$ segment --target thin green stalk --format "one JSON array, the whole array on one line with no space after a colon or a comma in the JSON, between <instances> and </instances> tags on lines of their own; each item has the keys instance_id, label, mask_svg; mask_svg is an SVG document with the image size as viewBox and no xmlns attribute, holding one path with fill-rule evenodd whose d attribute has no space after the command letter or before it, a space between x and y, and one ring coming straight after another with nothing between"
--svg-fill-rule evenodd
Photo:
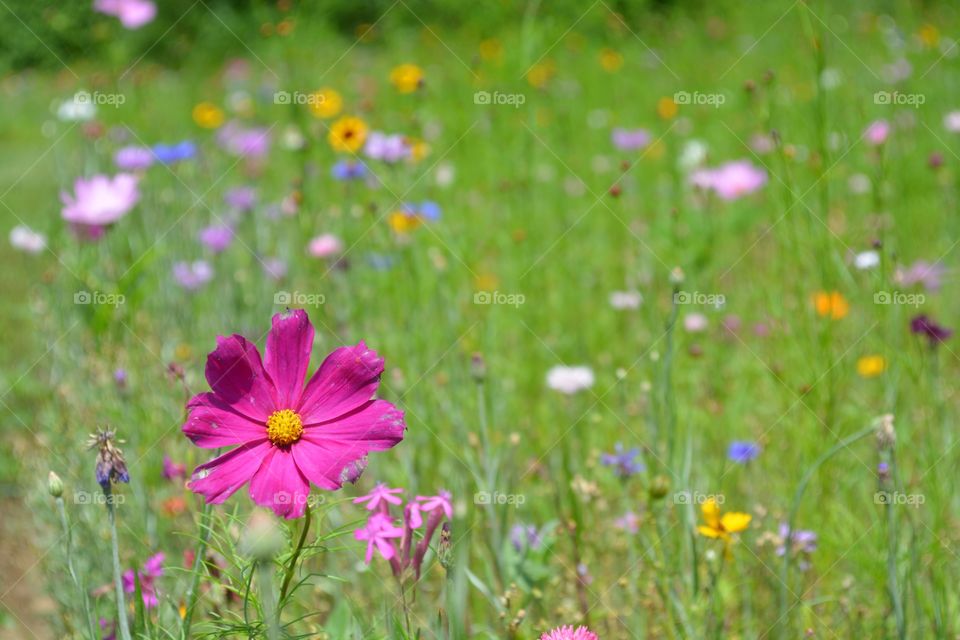
<instances>
[{"instance_id":1,"label":"thin green stalk","mask_svg":"<svg viewBox=\"0 0 960 640\"><path fill-rule=\"evenodd\" d=\"M192 581L186 596L187 601L180 634L181 640L187 640L190 636L193 615L199 598L199 587L202 569L210 532L211 505L205 501L202 510L200 522L200 539L194 560Z\"/></svg>"},{"instance_id":2,"label":"thin green stalk","mask_svg":"<svg viewBox=\"0 0 960 640\"><path fill-rule=\"evenodd\" d=\"M310 525L311 515L309 501L306 506L304 517L304 524L297 544L290 559L280 591L280 601L282 602L286 596L297 565L298 560L304 547Z\"/></svg>"},{"instance_id":3,"label":"thin green stalk","mask_svg":"<svg viewBox=\"0 0 960 640\"><path fill-rule=\"evenodd\" d=\"M278 640L281 636L279 622L279 608L276 600L274 596L273 577L273 573L270 562L257 561L258 573L258 578L260 585L261 601L263 608L267 637L270 640Z\"/></svg>"},{"instance_id":4,"label":"thin green stalk","mask_svg":"<svg viewBox=\"0 0 960 640\"><path fill-rule=\"evenodd\" d=\"M118 614L117 626L121 640L131 640L131 636L127 616L122 578L122 570L120 565L118 537L116 526L115 508L113 502L112 486L108 483L104 487L104 491L111 535L112 557L114 576L114 583L116 594Z\"/></svg>"},{"instance_id":5,"label":"thin green stalk","mask_svg":"<svg viewBox=\"0 0 960 640\"><path fill-rule=\"evenodd\" d=\"M72 532L67 518L64 501L62 497L57 497L55 500L63 529L65 538L65 544L66 560L69 573L79 594L87 626L87 630L90 638L97 638L90 607L89 598L87 593L79 579L74 566L72 555Z\"/></svg>"},{"instance_id":6,"label":"thin green stalk","mask_svg":"<svg viewBox=\"0 0 960 640\"><path fill-rule=\"evenodd\" d=\"M797 512L804 493L813 476L825 462L854 442L871 435L876 432L876 427L871 425L840 441L819 457L807 470L802 477L793 498L787 522L788 537L794 530ZM781 569L779 592L779 617L777 623L780 629L779 638L787 638L789 626L787 618L792 606L788 604L789 576L791 553L784 553Z\"/></svg>"}]
</instances>

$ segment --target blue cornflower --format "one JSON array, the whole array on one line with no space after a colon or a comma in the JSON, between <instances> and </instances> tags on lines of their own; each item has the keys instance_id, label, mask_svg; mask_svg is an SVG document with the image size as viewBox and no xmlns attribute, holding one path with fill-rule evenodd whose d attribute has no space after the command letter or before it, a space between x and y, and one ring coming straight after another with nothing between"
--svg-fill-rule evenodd
<instances>
[{"instance_id":1,"label":"blue cornflower","mask_svg":"<svg viewBox=\"0 0 960 640\"><path fill-rule=\"evenodd\" d=\"M331 170L332 176L337 180L343 181L358 180L365 178L368 173L367 166L362 162L357 161L341 160L334 164Z\"/></svg>"},{"instance_id":2,"label":"blue cornflower","mask_svg":"<svg viewBox=\"0 0 960 640\"><path fill-rule=\"evenodd\" d=\"M601 456L601 463L606 466L614 467L614 473L619 476L625 478L645 470L644 464L637 459L641 454L640 449L636 448L625 450L621 442L615 445L615 453L606 453Z\"/></svg>"},{"instance_id":3,"label":"blue cornflower","mask_svg":"<svg viewBox=\"0 0 960 640\"><path fill-rule=\"evenodd\" d=\"M729 445L728 452L728 457L731 461L742 464L745 464L754 459L759 455L761 449L758 444L748 441L734 441Z\"/></svg>"},{"instance_id":4,"label":"blue cornflower","mask_svg":"<svg viewBox=\"0 0 960 640\"><path fill-rule=\"evenodd\" d=\"M190 159L196 156L197 148L195 144L191 141L183 141L172 145L158 144L153 146L152 150L158 161L164 164L171 164Z\"/></svg>"}]
</instances>

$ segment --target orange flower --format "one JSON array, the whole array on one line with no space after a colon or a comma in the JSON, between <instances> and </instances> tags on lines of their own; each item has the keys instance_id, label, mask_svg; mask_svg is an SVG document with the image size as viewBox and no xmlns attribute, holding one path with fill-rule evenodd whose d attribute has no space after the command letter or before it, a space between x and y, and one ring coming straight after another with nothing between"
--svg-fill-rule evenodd
<instances>
[{"instance_id":1,"label":"orange flower","mask_svg":"<svg viewBox=\"0 0 960 640\"><path fill-rule=\"evenodd\" d=\"M657 104L657 112L660 119L669 120L676 116L678 111L678 107L675 101L670 97L661 97Z\"/></svg>"},{"instance_id":2,"label":"orange flower","mask_svg":"<svg viewBox=\"0 0 960 640\"><path fill-rule=\"evenodd\" d=\"M816 293L813 298L814 306L817 314L822 317L830 317L831 319L838 320L846 317L849 311L849 304L842 294L836 291L826 292L822 291Z\"/></svg>"}]
</instances>

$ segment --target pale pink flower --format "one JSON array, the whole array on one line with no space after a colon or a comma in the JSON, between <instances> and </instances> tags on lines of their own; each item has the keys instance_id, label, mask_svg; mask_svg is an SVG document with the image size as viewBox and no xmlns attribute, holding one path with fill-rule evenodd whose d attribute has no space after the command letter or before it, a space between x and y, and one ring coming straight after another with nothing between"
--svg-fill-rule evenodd
<instances>
[{"instance_id":1,"label":"pale pink flower","mask_svg":"<svg viewBox=\"0 0 960 640\"><path fill-rule=\"evenodd\" d=\"M135 30L151 22L156 17L157 7L151 0L94 0L94 10L107 15L117 17L125 28Z\"/></svg>"},{"instance_id":2,"label":"pale pink flower","mask_svg":"<svg viewBox=\"0 0 960 640\"><path fill-rule=\"evenodd\" d=\"M383 503L385 507L387 503L397 505L401 504L402 500L394 494L399 494L403 492L403 488L389 488L385 483L378 483L370 493L364 496L354 498L352 502L355 504L366 504L366 508L371 511L375 510Z\"/></svg>"},{"instance_id":3,"label":"pale pink flower","mask_svg":"<svg viewBox=\"0 0 960 640\"><path fill-rule=\"evenodd\" d=\"M701 169L693 172L689 178L692 184L703 189L712 191L723 200L734 200L740 197L757 191L767 183L768 177L764 169L757 167L747 160L740 160L727 163L715 169Z\"/></svg>"},{"instance_id":4,"label":"pale pink flower","mask_svg":"<svg viewBox=\"0 0 960 640\"><path fill-rule=\"evenodd\" d=\"M583 366L564 366L560 365L552 368L548 371L547 378L547 383L548 387L556 391L569 395L592 387L594 383L594 376L593 372L589 367Z\"/></svg>"},{"instance_id":5,"label":"pale pink flower","mask_svg":"<svg viewBox=\"0 0 960 640\"><path fill-rule=\"evenodd\" d=\"M343 252L343 243L337 236L327 233L316 237L311 240L308 247L308 252L311 256L322 259L337 256Z\"/></svg>"},{"instance_id":6,"label":"pale pink flower","mask_svg":"<svg viewBox=\"0 0 960 640\"><path fill-rule=\"evenodd\" d=\"M886 142L891 130L890 123L882 119L871 122L864 132L864 136L869 144L876 146L881 145Z\"/></svg>"},{"instance_id":7,"label":"pale pink flower","mask_svg":"<svg viewBox=\"0 0 960 640\"><path fill-rule=\"evenodd\" d=\"M62 192L61 197L63 204L62 217L78 231L85 232L92 237L99 237L105 228L114 223L124 216L136 205L140 196L137 184L137 177L131 174L121 173L111 178L105 175L96 175L88 179L79 178L75 181L73 194Z\"/></svg>"},{"instance_id":8,"label":"pale pink flower","mask_svg":"<svg viewBox=\"0 0 960 640\"><path fill-rule=\"evenodd\" d=\"M583 626L575 628L571 626L562 626L541 635L540 640L598 640L598 636Z\"/></svg>"}]
</instances>

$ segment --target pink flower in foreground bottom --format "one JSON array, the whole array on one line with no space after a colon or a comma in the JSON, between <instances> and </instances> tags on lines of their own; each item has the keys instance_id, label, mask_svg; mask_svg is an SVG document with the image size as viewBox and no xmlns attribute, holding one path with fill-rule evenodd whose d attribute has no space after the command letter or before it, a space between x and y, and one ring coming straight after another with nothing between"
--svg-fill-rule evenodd
<instances>
[{"instance_id":1,"label":"pink flower in foreground bottom","mask_svg":"<svg viewBox=\"0 0 960 640\"><path fill-rule=\"evenodd\" d=\"M222 503L248 482L252 501L290 519L304 515L311 483L325 490L338 490L345 481L356 481L370 451L383 451L402 441L405 429L403 412L386 400L372 399L384 368L384 360L363 344L341 347L331 353L304 386L314 337L314 329L303 309L274 315L263 359L255 345L242 336L218 337L216 349L208 357L205 376L213 391L194 396L188 404L189 415L182 432L198 446L211 449L237 445L234 449L196 468L188 487L205 497L208 503Z\"/></svg>"},{"instance_id":2,"label":"pink flower in foreground bottom","mask_svg":"<svg viewBox=\"0 0 960 640\"><path fill-rule=\"evenodd\" d=\"M598 636L583 626L575 628L571 626L562 626L541 635L540 640L598 640Z\"/></svg>"}]
</instances>

